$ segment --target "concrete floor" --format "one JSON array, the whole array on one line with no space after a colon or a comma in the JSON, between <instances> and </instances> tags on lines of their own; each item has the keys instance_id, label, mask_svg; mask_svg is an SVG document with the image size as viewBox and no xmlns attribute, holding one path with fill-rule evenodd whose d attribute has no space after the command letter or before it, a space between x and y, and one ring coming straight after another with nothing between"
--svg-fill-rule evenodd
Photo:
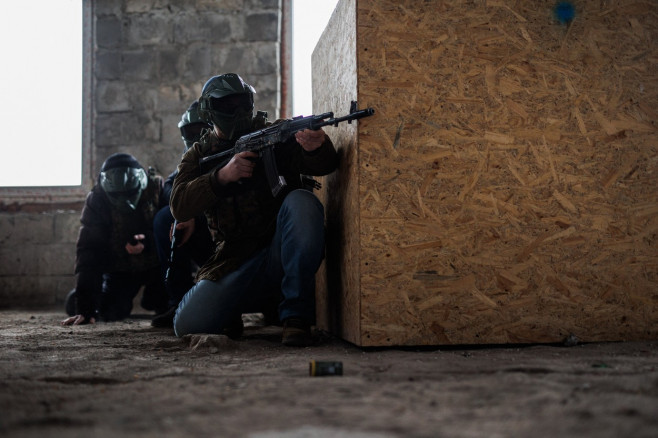
<instances>
[{"instance_id":1,"label":"concrete floor","mask_svg":"<svg viewBox=\"0 0 658 438\"><path fill-rule=\"evenodd\" d=\"M248 327L242 340L235 342L223 336L200 335L177 339L171 330L151 328L146 315L116 323L69 327L59 326L64 313L49 311L1 311L0 320L0 437L177 437L202 436L263 438L282 437L533 437L658 437L658 341L586 344L569 347L553 345L504 346L407 349L362 349L318 332L317 345L297 350L280 345L280 327ZM343 376L311 377L308 370L310 360L342 361Z\"/></svg>"}]
</instances>

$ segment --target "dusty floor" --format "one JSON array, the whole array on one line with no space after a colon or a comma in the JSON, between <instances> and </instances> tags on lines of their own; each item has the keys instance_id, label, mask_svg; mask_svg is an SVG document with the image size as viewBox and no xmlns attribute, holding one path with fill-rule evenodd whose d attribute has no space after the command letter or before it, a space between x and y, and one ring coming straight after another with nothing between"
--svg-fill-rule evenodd
<instances>
[{"instance_id":1,"label":"dusty floor","mask_svg":"<svg viewBox=\"0 0 658 438\"><path fill-rule=\"evenodd\" d=\"M0 320L0 437L97 437L200 436L265 438L280 437L488 437L657 437L658 431L658 342L585 344L571 347L557 346L458 347L427 349L363 349L319 333L316 346L300 349L282 347L279 327L250 327L238 343L221 336L198 336L182 339L174 338L172 330L152 328L145 315L118 323L65 327L57 325L64 315L60 312L1 311ZM311 359L341 361L345 371L343 376L309 377L308 367Z\"/></svg>"}]
</instances>

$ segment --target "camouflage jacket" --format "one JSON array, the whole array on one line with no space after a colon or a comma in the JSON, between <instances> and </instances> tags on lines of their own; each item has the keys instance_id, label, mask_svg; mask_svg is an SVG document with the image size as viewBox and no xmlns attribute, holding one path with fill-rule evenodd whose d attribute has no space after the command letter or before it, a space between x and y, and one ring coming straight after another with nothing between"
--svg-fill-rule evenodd
<instances>
[{"instance_id":1,"label":"camouflage jacket","mask_svg":"<svg viewBox=\"0 0 658 438\"><path fill-rule=\"evenodd\" d=\"M215 253L197 274L197 280L206 279L216 281L228 273L236 269L253 253L269 244L276 228L276 218L283 199L291 190L302 188L301 175L319 176L328 174L335 170L337 165L337 153L328 135L320 148L310 153L306 152L294 139L276 148L276 160L279 173L285 177L287 186L277 197L273 198L261 161L257 162L253 177L223 186L218 183L216 174L221 165L204 174L199 165L200 158L219 152L228 146L209 131L203 138L185 153L179 166L170 201L170 207L175 218L180 221L188 220L204 211L216 246Z\"/></svg>"}]
</instances>

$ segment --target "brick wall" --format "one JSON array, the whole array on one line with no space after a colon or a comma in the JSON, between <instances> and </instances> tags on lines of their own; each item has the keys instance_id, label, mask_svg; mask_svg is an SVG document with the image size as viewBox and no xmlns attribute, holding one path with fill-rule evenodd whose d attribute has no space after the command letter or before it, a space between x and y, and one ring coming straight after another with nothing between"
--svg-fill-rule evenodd
<instances>
[{"instance_id":1,"label":"brick wall","mask_svg":"<svg viewBox=\"0 0 658 438\"><path fill-rule=\"evenodd\" d=\"M84 109L89 118L89 178L83 182L85 192L91 186L105 158L115 152L130 152L144 165L153 167L165 177L178 165L183 146L177 124L186 108L200 93L203 83L211 76L225 72L236 72L257 89L255 108L268 111L271 118L278 117L282 99L280 47L283 5L290 12L290 0L184 0L175 2L135 0L87 0L91 6L91 23L87 23L92 41L89 68L85 75L91 75L89 107ZM0 198L0 308L42 308L61 306L66 293L75 285L73 270L80 212L84 196L68 201L66 205L48 202L53 198L52 191L45 190L29 203Z\"/></svg>"}]
</instances>

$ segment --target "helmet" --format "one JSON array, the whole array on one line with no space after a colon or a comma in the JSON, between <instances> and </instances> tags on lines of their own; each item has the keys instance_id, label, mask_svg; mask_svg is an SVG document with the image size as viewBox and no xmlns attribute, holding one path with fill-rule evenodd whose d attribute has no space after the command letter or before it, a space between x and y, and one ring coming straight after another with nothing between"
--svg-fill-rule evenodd
<instances>
[{"instance_id":1,"label":"helmet","mask_svg":"<svg viewBox=\"0 0 658 438\"><path fill-rule=\"evenodd\" d=\"M185 145L185 150L189 149L192 145L200 139L202 134L203 129L211 128L212 126L200 118L199 111L199 105L198 101L194 101L182 116L181 120L178 124L178 128L180 129L182 138Z\"/></svg>"},{"instance_id":2,"label":"helmet","mask_svg":"<svg viewBox=\"0 0 658 438\"><path fill-rule=\"evenodd\" d=\"M144 169L132 155L123 153L115 153L106 159L101 168L99 179L100 186L107 195L113 205L118 208L124 210L135 210L139 202L142 193L146 188L148 184L148 177Z\"/></svg>"},{"instance_id":3,"label":"helmet","mask_svg":"<svg viewBox=\"0 0 658 438\"><path fill-rule=\"evenodd\" d=\"M251 127L254 106L253 95L256 91L252 86L244 82L239 75L232 73L227 73L210 78L203 87L199 103L199 115L205 121L218 127L228 140L232 140L247 132Z\"/></svg>"}]
</instances>

